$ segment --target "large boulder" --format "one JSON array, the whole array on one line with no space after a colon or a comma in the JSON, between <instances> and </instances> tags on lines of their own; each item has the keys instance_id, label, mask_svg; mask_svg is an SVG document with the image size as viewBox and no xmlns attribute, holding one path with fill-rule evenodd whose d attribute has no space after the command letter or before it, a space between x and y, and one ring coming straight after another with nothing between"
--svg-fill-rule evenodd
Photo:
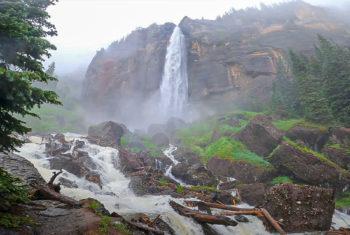
<instances>
[{"instance_id":1,"label":"large boulder","mask_svg":"<svg viewBox=\"0 0 350 235\"><path fill-rule=\"evenodd\" d=\"M350 176L349 172L343 169L325 157L312 151L305 147L303 147L291 142L283 142L273 153L269 160L280 173L291 177L302 182L313 185L336 188L340 191L349 185L350 181Z\"/></svg>"},{"instance_id":2,"label":"large boulder","mask_svg":"<svg viewBox=\"0 0 350 235\"><path fill-rule=\"evenodd\" d=\"M128 129L122 124L119 124L111 121L107 121L93 126L90 126L88 130L88 140L93 143L95 143L102 146L109 147L115 147L120 146L120 141L122 136L125 134L129 133Z\"/></svg>"},{"instance_id":3,"label":"large boulder","mask_svg":"<svg viewBox=\"0 0 350 235\"><path fill-rule=\"evenodd\" d=\"M271 188L265 195L265 201L263 206L272 216L274 218L281 223L284 230L289 233L320 231L328 231L330 228L335 207L334 194L333 190L311 186L304 186L288 184L282 184Z\"/></svg>"},{"instance_id":4,"label":"large boulder","mask_svg":"<svg viewBox=\"0 0 350 235\"><path fill-rule=\"evenodd\" d=\"M166 134L162 133L156 133L156 134L152 136L152 142L156 144L159 147L164 147L168 146L170 142L168 136Z\"/></svg>"},{"instance_id":5,"label":"large boulder","mask_svg":"<svg viewBox=\"0 0 350 235\"><path fill-rule=\"evenodd\" d=\"M0 153L0 164L1 168L8 172L15 177L19 178L25 185L30 187L35 184L42 185L46 184L45 180L42 177L38 171L33 164L24 158L15 154L11 153L8 154Z\"/></svg>"},{"instance_id":6,"label":"large boulder","mask_svg":"<svg viewBox=\"0 0 350 235\"><path fill-rule=\"evenodd\" d=\"M177 178L181 180L187 184L193 185L216 186L218 182L216 178L210 171L205 168L205 166L199 163L192 165L185 163L179 163L172 168L172 174Z\"/></svg>"},{"instance_id":7,"label":"large boulder","mask_svg":"<svg viewBox=\"0 0 350 235\"><path fill-rule=\"evenodd\" d=\"M334 146L327 146L323 148L322 152L332 161L343 168L347 170L350 170L350 148L345 148Z\"/></svg>"},{"instance_id":8,"label":"large boulder","mask_svg":"<svg viewBox=\"0 0 350 235\"><path fill-rule=\"evenodd\" d=\"M270 181L275 175L275 170L271 167L265 167L254 165L250 163L242 161L235 161L227 159L223 159L218 157L213 157L207 162L207 167L213 174L217 176L232 177L244 183L248 183L263 182Z\"/></svg>"},{"instance_id":9,"label":"large boulder","mask_svg":"<svg viewBox=\"0 0 350 235\"><path fill-rule=\"evenodd\" d=\"M271 122L271 118L263 115L259 115L252 119L245 128L236 135L236 138L245 144L248 148L250 150L261 156L267 157L278 145L281 141L284 133L275 127Z\"/></svg>"},{"instance_id":10,"label":"large boulder","mask_svg":"<svg viewBox=\"0 0 350 235\"><path fill-rule=\"evenodd\" d=\"M300 142L304 145L316 151L320 151L324 146L328 140L330 136L330 132L325 129L313 127L306 127L297 125L289 130L286 134L286 136L290 139L294 141Z\"/></svg>"},{"instance_id":11,"label":"large boulder","mask_svg":"<svg viewBox=\"0 0 350 235\"><path fill-rule=\"evenodd\" d=\"M237 185L237 187L238 193L242 201L251 205L252 206L258 206L262 205L264 201L264 197L267 190L268 189L266 185L262 183L255 183L251 184L241 184Z\"/></svg>"}]
</instances>

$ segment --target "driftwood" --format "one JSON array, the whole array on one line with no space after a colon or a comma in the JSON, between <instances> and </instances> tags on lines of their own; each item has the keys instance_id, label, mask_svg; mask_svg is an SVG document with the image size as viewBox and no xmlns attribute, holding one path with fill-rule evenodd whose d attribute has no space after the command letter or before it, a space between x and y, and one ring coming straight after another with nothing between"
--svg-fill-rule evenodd
<instances>
[{"instance_id":1,"label":"driftwood","mask_svg":"<svg viewBox=\"0 0 350 235\"><path fill-rule=\"evenodd\" d=\"M74 207L79 207L80 205L80 203L72 198L65 196L57 192L51 188L47 185L36 185L32 186L36 189L35 196L36 198L40 199L53 200L61 202Z\"/></svg>"},{"instance_id":2,"label":"driftwood","mask_svg":"<svg viewBox=\"0 0 350 235\"><path fill-rule=\"evenodd\" d=\"M232 206L220 204L218 203L212 203L200 201L185 201L186 205L193 207L198 206L198 207L203 206L220 209L227 210L231 211L229 212L223 212L219 214L222 215L228 216L237 215L253 215L259 217L264 217L275 230L281 234L286 234L286 233L281 227L277 221L273 219L273 218L266 209L262 208L255 208L251 209L247 208L240 208Z\"/></svg>"},{"instance_id":3,"label":"driftwood","mask_svg":"<svg viewBox=\"0 0 350 235\"><path fill-rule=\"evenodd\" d=\"M53 175L50 179L48 183L49 188L51 185L54 185L54 182L58 175L59 175L64 172L62 170L61 168L59 172L53 172Z\"/></svg>"},{"instance_id":4,"label":"driftwood","mask_svg":"<svg viewBox=\"0 0 350 235\"><path fill-rule=\"evenodd\" d=\"M201 201L188 201L189 200L185 201L185 203L186 205L191 207L202 206L213 208L221 209L225 210L236 211L249 211L252 209L245 208L241 208L233 206L227 205L220 203L213 203Z\"/></svg>"},{"instance_id":5,"label":"driftwood","mask_svg":"<svg viewBox=\"0 0 350 235\"><path fill-rule=\"evenodd\" d=\"M123 222L129 225L130 226L143 231L153 234L160 235L164 235L164 232L156 228L150 227L148 225L138 222L129 221L123 218L122 217Z\"/></svg>"},{"instance_id":6,"label":"driftwood","mask_svg":"<svg viewBox=\"0 0 350 235\"><path fill-rule=\"evenodd\" d=\"M211 215L199 212L199 211L192 210L183 206L179 204L174 201L170 201L169 203L171 207L181 215L184 216L192 218L199 223L219 224L221 225L230 226L236 226L237 222L227 217L218 215Z\"/></svg>"}]
</instances>

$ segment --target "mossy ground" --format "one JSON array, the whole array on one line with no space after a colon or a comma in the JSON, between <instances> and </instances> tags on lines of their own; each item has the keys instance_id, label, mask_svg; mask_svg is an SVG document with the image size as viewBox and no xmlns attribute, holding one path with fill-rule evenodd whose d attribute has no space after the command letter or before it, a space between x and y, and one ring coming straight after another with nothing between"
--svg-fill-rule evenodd
<instances>
[{"instance_id":1,"label":"mossy ground","mask_svg":"<svg viewBox=\"0 0 350 235\"><path fill-rule=\"evenodd\" d=\"M181 141L184 146L201 157L202 161L205 163L211 158L215 156L227 159L241 161L245 161L258 166L264 167L268 167L271 165L261 157L250 151L240 142L232 138L232 136L242 130L250 120L261 113L240 111L236 111L224 115L211 117L204 121L196 122L185 128L177 131L177 136ZM239 121L236 125L229 125L227 121L228 119L237 117ZM213 134L219 135L219 139L213 139Z\"/></svg>"},{"instance_id":2,"label":"mossy ground","mask_svg":"<svg viewBox=\"0 0 350 235\"><path fill-rule=\"evenodd\" d=\"M275 185L287 183L294 183L294 182L290 177L286 176L277 176L279 177L275 177L271 182L271 185Z\"/></svg>"}]
</instances>

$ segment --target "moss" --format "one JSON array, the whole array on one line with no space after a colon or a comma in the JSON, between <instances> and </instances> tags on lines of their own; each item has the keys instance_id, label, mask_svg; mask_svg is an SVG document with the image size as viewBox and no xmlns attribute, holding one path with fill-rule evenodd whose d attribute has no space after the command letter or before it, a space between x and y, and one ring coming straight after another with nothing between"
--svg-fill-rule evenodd
<instances>
[{"instance_id":1,"label":"moss","mask_svg":"<svg viewBox=\"0 0 350 235\"><path fill-rule=\"evenodd\" d=\"M99 231L103 234L108 234L110 226L111 226L112 218L108 216L102 216L101 219L99 227Z\"/></svg>"},{"instance_id":2,"label":"moss","mask_svg":"<svg viewBox=\"0 0 350 235\"><path fill-rule=\"evenodd\" d=\"M159 157L162 153L161 149L149 138L145 137L143 138L142 139L143 143L149 153L151 157Z\"/></svg>"},{"instance_id":3,"label":"moss","mask_svg":"<svg viewBox=\"0 0 350 235\"><path fill-rule=\"evenodd\" d=\"M209 186L192 186L191 185L190 190L196 191L200 191L213 192L218 192L218 191L215 187Z\"/></svg>"},{"instance_id":4,"label":"moss","mask_svg":"<svg viewBox=\"0 0 350 235\"><path fill-rule=\"evenodd\" d=\"M311 149L303 145L301 145L293 141L286 137L284 137L284 141L298 150L304 153L310 154L316 157L320 160L326 164L335 168L347 175L349 175L350 174L335 163L330 160L324 155L321 153L314 151Z\"/></svg>"},{"instance_id":5,"label":"moss","mask_svg":"<svg viewBox=\"0 0 350 235\"><path fill-rule=\"evenodd\" d=\"M103 206L101 203L95 200L94 200L90 203L89 208L91 209L95 212L94 213L100 216L102 216L102 213L101 215L100 211Z\"/></svg>"},{"instance_id":6,"label":"moss","mask_svg":"<svg viewBox=\"0 0 350 235\"><path fill-rule=\"evenodd\" d=\"M162 177L159 181L160 186L168 186L170 183L167 179L163 178Z\"/></svg>"},{"instance_id":7,"label":"moss","mask_svg":"<svg viewBox=\"0 0 350 235\"><path fill-rule=\"evenodd\" d=\"M121 146L123 147L127 147L129 143L129 138L128 140L127 135L126 137L125 135L121 137L120 142Z\"/></svg>"},{"instance_id":8,"label":"moss","mask_svg":"<svg viewBox=\"0 0 350 235\"><path fill-rule=\"evenodd\" d=\"M336 202L335 204L337 209L344 208L350 208L350 192L345 192L341 194L337 200L336 198Z\"/></svg>"},{"instance_id":9,"label":"moss","mask_svg":"<svg viewBox=\"0 0 350 235\"><path fill-rule=\"evenodd\" d=\"M130 235L133 233L129 230L128 226L122 223L117 223L113 224L113 226L116 230L124 235Z\"/></svg>"},{"instance_id":10,"label":"moss","mask_svg":"<svg viewBox=\"0 0 350 235\"><path fill-rule=\"evenodd\" d=\"M279 177L275 177L271 182L272 185L275 185L287 183L293 183L293 180L287 176L277 176Z\"/></svg>"},{"instance_id":11,"label":"moss","mask_svg":"<svg viewBox=\"0 0 350 235\"><path fill-rule=\"evenodd\" d=\"M176 188L176 192L179 194L183 194L185 191L185 187L181 185L177 185Z\"/></svg>"},{"instance_id":12,"label":"moss","mask_svg":"<svg viewBox=\"0 0 350 235\"><path fill-rule=\"evenodd\" d=\"M270 163L266 161L261 157L250 151L240 142L226 137L223 137L211 144L206 148L203 156L206 162L212 157L216 156L222 158L229 159L237 161L243 161L248 162L254 165L262 167L271 167Z\"/></svg>"},{"instance_id":13,"label":"moss","mask_svg":"<svg viewBox=\"0 0 350 235\"><path fill-rule=\"evenodd\" d=\"M278 120L273 122L273 125L277 128L284 131L287 131L299 124L303 122L303 119L286 119L282 120Z\"/></svg>"},{"instance_id":14,"label":"moss","mask_svg":"<svg viewBox=\"0 0 350 235\"><path fill-rule=\"evenodd\" d=\"M30 217L26 216L21 216L15 215L8 213L0 213L0 227L3 227L9 229L17 229L25 225L30 226L36 225L35 221Z\"/></svg>"}]
</instances>

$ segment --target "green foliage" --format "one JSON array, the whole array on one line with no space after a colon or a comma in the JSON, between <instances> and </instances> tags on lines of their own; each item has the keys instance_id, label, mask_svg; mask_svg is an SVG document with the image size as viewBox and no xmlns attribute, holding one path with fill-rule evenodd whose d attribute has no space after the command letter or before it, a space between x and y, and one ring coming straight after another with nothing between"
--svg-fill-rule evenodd
<instances>
[{"instance_id":1,"label":"green foliage","mask_svg":"<svg viewBox=\"0 0 350 235\"><path fill-rule=\"evenodd\" d=\"M315 56L309 58L303 55L298 55L292 52L290 54L294 76L296 77L298 96L301 102L305 118L312 121L324 123L328 123L334 119L339 122L347 126L350 126L350 76L350 51L348 48L339 46L319 36L319 42L316 48Z\"/></svg>"},{"instance_id":2,"label":"green foliage","mask_svg":"<svg viewBox=\"0 0 350 235\"><path fill-rule=\"evenodd\" d=\"M128 226L122 223L117 223L113 224L113 226L116 230L124 235L130 235L133 233L129 230Z\"/></svg>"},{"instance_id":3,"label":"green foliage","mask_svg":"<svg viewBox=\"0 0 350 235\"><path fill-rule=\"evenodd\" d=\"M287 70L287 66L282 60L278 64L277 74L276 79L273 84L273 92L271 106L272 104L272 110L276 113L286 116L293 116L300 115L301 110L300 103L297 86L296 82L288 75L291 73Z\"/></svg>"},{"instance_id":4,"label":"green foliage","mask_svg":"<svg viewBox=\"0 0 350 235\"><path fill-rule=\"evenodd\" d=\"M243 161L248 162L254 165L264 167L268 167L271 165L261 157L250 151L240 142L226 137L223 137L209 145L204 152L204 157L206 162L212 157L216 156L218 157L225 158L237 161Z\"/></svg>"},{"instance_id":5,"label":"green foliage","mask_svg":"<svg viewBox=\"0 0 350 235\"><path fill-rule=\"evenodd\" d=\"M160 186L168 186L170 182L165 178L161 178L159 181Z\"/></svg>"},{"instance_id":6,"label":"green foliage","mask_svg":"<svg viewBox=\"0 0 350 235\"><path fill-rule=\"evenodd\" d=\"M162 154L161 149L149 138L145 137L143 138L142 138L144 146L145 146L151 157L158 157Z\"/></svg>"},{"instance_id":7,"label":"green foliage","mask_svg":"<svg viewBox=\"0 0 350 235\"><path fill-rule=\"evenodd\" d=\"M282 119L284 120L279 120L273 121L273 125L277 128L284 131L287 131L299 124L303 122L303 119Z\"/></svg>"},{"instance_id":8,"label":"green foliage","mask_svg":"<svg viewBox=\"0 0 350 235\"><path fill-rule=\"evenodd\" d=\"M293 183L293 180L287 176L277 176L279 177L275 177L271 182L272 185L275 185L287 183Z\"/></svg>"},{"instance_id":9,"label":"green foliage","mask_svg":"<svg viewBox=\"0 0 350 235\"><path fill-rule=\"evenodd\" d=\"M112 218L108 216L102 216L100 221L99 230L102 234L108 234L110 226L111 226Z\"/></svg>"},{"instance_id":10,"label":"green foliage","mask_svg":"<svg viewBox=\"0 0 350 235\"><path fill-rule=\"evenodd\" d=\"M1 168L0 169L0 210L6 210L10 208L10 207L19 203L25 203L29 200L28 196L28 192L26 188L27 187L24 187L19 179L13 177L8 173Z\"/></svg>"},{"instance_id":11,"label":"green foliage","mask_svg":"<svg viewBox=\"0 0 350 235\"><path fill-rule=\"evenodd\" d=\"M95 200L94 200L90 203L89 208L93 210L95 214L97 214L101 216L100 209L103 207L101 203Z\"/></svg>"},{"instance_id":12,"label":"green foliage","mask_svg":"<svg viewBox=\"0 0 350 235\"><path fill-rule=\"evenodd\" d=\"M24 134L31 130L25 126L24 122L15 117L15 115L27 116L25 115L38 116L30 111L35 105L39 107L45 103L59 104L57 95L51 91L46 91L33 86L33 82L42 82L46 83L56 79L43 71L43 66L42 62L44 58L50 56L49 49L56 49L45 37L57 35L54 25L48 22L49 16L46 11L47 7L54 4L56 0L42 0L38 1L20 0L14 0L12 1L2 1L0 9L0 30L1 34L0 41L0 119L2 120L0 124L0 151L8 151L13 150L23 142L14 137L12 133Z\"/></svg>"},{"instance_id":13,"label":"green foliage","mask_svg":"<svg viewBox=\"0 0 350 235\"><path fill-rule=\"evenodd\" d=\"M176 188L176 192L179 194L183 194L185 191L185 187L181 185L177 185Z\"/></svg>"},{"instance_id":14,"label":"green foliage","mask_svg":"<svg viewBox=\"0 0 350 235\"><path fill-rule=\"evenodd\" d=\"M120 142L120 143L122 147L127 147L127 146L129 142L129 138L128 140L127 135L126 137L125 135L121 137Z\"/></svg>"},{"instance_id":15,"label":"green foliage","mask_svg":"<svg viewBox=\"0 0 350 235\"><path fill-rule=\"evenodd\" d=\"M350 206L350 192L344 192L344 194L343 192L337 200L336 198L336 202L335 204L337 209L344 208L349 208Z\"/></svg>"},{"instance_id":16,"label":"green foliage","mask_svg":"<svg viewBox=\"0 0 350 235\"><path fill-rule=\"evenodd\" d=\"M9 229L18 229L25 225L27 225L31 226L36 224L34 220L30 217L26 216L21 216L15 215L8 213L0 213L0 227L3 227Z\"/></svg>"}]
</instances>

